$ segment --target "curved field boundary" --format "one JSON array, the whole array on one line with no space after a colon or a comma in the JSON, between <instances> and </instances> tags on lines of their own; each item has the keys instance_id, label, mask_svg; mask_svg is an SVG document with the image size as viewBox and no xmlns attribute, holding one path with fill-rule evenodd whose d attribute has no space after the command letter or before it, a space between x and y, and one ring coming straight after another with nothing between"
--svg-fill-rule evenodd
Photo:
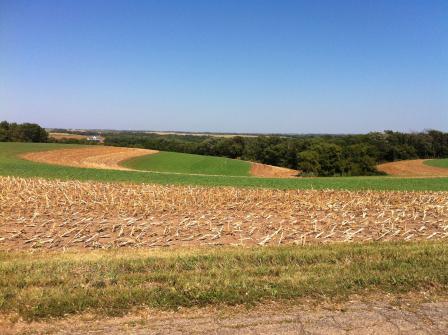
<instances>
[{"instance_id":1,"label":"curved field boundary","mask_svg":"<svg viewBox=\"0 0 448 335\"><path fill-rule=\"evenodd\" d=\"M444 168L427 165L425 162L429 160L417 159L419 160L408 160L386 163L378 165L377 168L380 171L387 173L388 175L400 177L443 177L448 176L448 169Z\"/></svg>"},{"instance_id":2,"label":"curved field boundary","mask_svg":"<svg viewBox=\"0 0 448 335\"><path fill-rule=\"evenodd\" d=\"M156 172L163 172L189 174L215 175L230 176L250 176L249 171L251 166L250 162L222 157L199 155L184 153L162 151L155 155L142 156L123 162L123 166L136 170Z\"/></svg>"},{"instance_id":3,"label":"curved field boundary","mask_svg":"<svg viewBox=\"0 0 448 335\"><path fill-rule=\"evenodd\" d=\"M209 156L172 152L161 152L156 155L138 157L127 161L123 165L129 168L142 171L173 173L178 173L192 175L215 176L244 177L252 176L256 177L275 178L287 178L296 177L299 172L295 170L286 168L247 161L223 157Z\"/></svg>"},{"instance_id":4,"label":"curved field boundary","mask_svg":"<svg viewBox=\"0 0 448 335\"><path fill-rule=\"evenodd\" d=\"M127 148L104 146L93 146L91 147L75 148L26 153L20 157L25 159L37 162L50 164L77 167L102 169L123 170L133 171L132 170L119 164L126 160L140 156L157 153L159 151L153 150L131 148Z\"/></svg>"},{"instance_id":5,"label":"curved field boundary","mask_svg":"<svg viewBox=\"0 0 448 335\"><path fill-rule=\"evenodd\" d=\"M122 163L131 159L152 154L159 153L159 151L155 150L106 146L94 146L88 147L53 150L40 152L33 152L24 154L20 157L29 160L42 163L76 167L117 170L134 171L145 171L123 166ZM250 174L255 177L276 178L290 178L298 175L298 171L290 169L257 163L251 163ZM190 173L153 171L146 171L148 172L192 175L203 176L222 176L217 174ZM239 177L237 176L228 176L231 177Z\"/></svg>"},{"instance_id":6,"label":"curved field boundary","mask_svg":"<svg viewBox=\"0 0 448 335\"><path fill-rule=\"evenodd\" d=\"M289 178L298 177L299 171L287 168L279 167L265 164L257 163L251 163L250 173L252 176L268 178Z\"/></svg>"},{"instance_id":7,"label":"curved field boundary","mask_svg":"<svg viewBox=\"0 0 448 335\"><path fill-rule=\"evenodd\" d=\"M182 174L135 171L106 170L70 167L59 165L38 163L21 157L28 153L81 147L77 145L73 145L46 143L22 143L0 142L0 176L9 176L33 178L37 177L49 179L112 182L122 182L139 184L184 185L212 187L221 186L229 186L241 188L263 189L300 190L310 189L359 190L420 191L448 191L448 177L438 177L402 178L387 176L349 177L281 178L234 177L224 176L199 176Z\"/></svg>"},{"instance_id":8,"label":"curved field boundary","mask_svg":"<svg viewBox=\"0 0 448 335\"><path fill-rule=\"evenodd\" d=\"M443 168L448 169L448 158L444 158L446 159L436 159L426 160L424 163L424 164L435 167Z\"/></svg>"}]
</instances>

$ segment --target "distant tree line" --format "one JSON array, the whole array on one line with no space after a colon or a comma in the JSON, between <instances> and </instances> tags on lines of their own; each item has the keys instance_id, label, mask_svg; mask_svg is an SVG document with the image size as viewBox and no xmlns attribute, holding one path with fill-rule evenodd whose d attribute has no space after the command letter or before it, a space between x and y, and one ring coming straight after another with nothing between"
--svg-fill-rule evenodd
<instances>
[{"instance_id":1,"label":"distant tree line","mask_svg":"<svg viewBox=\"0 0 448 335\"><path fill-rule=\"evenodd\" d=\"M254 161L279 166L302 170L304 175L317 176L354 176L379 174L375 167L378 163L409 159L426 158L443 158L448 157L448 133L432 130L416 133L404 133L391 131L375 132L359 135L314 135L246 137L238 136L225 138L205 136L144 134L140 132L105 133L105 145L133 147L226 157Z\"/></svg>"},{"instance_id":2,"label":"distant tree line","mask_svg":"<svg viewBox=\"0 0 448 335\"><path fill-rule=\"evenodd\" d=\"M48 138L48 134L45 129L41 127L37 124L31 123L25 123L21 124L13 123L9 123L6 121L2 121L0 124L0 142L47 142Z\"/></svg>"},{"instance_id":3,"label":"distant tree line","mask_svg":"<svg viewBox=\"0 0 448 335\"><path fill-rule=\"evenodd\" d=\"M51 143L68 144L88 145L99 145L102 143L92 141L85 139L64 138L61 138L57 139L53 137L49 137L47 142Z\"/></svg>"}]
</instances>

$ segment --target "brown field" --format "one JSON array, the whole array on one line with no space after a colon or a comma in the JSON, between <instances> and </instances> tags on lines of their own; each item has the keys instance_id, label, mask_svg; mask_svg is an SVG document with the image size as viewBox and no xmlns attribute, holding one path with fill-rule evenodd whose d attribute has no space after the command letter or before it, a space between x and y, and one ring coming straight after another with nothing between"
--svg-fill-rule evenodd
<instances>
[{"instance_id":1,"label":"brown field","mask_svg":"<svg viewBox=\"0 0 448 335\"><path fill-rule=\"evenodd\" d=\"M93 147L74 148L57 150L53 150L41 152L33 152L22 155L22 158L43 163L78 167L104 169L125 170L131 170L120 165L121 162L135 157L156 153L159 151L145 149L127 148L104 146L91 146Z\"/></svg>"},{"instance_id":2,"label":"brown field","mask_svg":"<svg viewBox=\"0 0 448 335\"><path fill-rule=\"evenodd\" d=\"M123 167L120 163L129 159L140 156L156 153L160 151L154 150L106 146L95 146L91 147L87 147L45 151L43 152L33 152L22 155L22 158L33 161L44 163L68 166L105 169L122 170L132 171L133 169ZM295 170L274 166L257 163L251 163L251 168L250 172L252 176L259 177L282 178L288 178L297 176L299 172Z\"/></svg>"},{"instance_id":3,"label":"brown field","mask_svg":"<svg viewBox=\"0 0 448 335\"><path fill-rule=\"evenodd\" d=\"M435 167L424 164L425 160L421 159L416 160L408 160L386 163L378 165L377 168L378 170L386 173L389 175L401 177L435 177L448 176L448 169Z\"/></svg>"},{"instance_id":4,"label":"brown field","mask_svg":"<svg viewBox=\"0 0 448 335\"><path fill-rule=\"evenodd\" d=\"M299 173L299 171L291 169L275 166L258 163L251 163L251 167L250 174L253 176L259 177L276 178L291 178L296 177Z\"/></svg>"},{"instance_id":5,"label":"brown field","mask_svg":"<svg viewBox=\"0 0 448 335\"><path fill-rule=\"evenodd\" d=\"M186 132L166 131L149 131L145 133L151 134L164 135L171 135L192 136L206 136L215 137L230 138L238 136L241 137L257 137L260 135L242 134L230 134L210 133L192 133Z\"/></svg>"},{"instance_id":6,"label":"brown field","mask_svg":"<svg viewBox=\"0 0 448 335\"><path fill-rule=\"evenodd\" d=\"M7 250L36 249L135 247L158 247L236 245L249 246L253 245L308 244L402 240L439 240L448 238L448 192L408 192L309 190L279 190L121 184L0 177L0 249Z\"/></svg>"},{"instance_id":7,"label":"brown field","mask_svg":"<svg viewBox=\"0 0 448 335\"><path fill-rule=\"evenodd\" d=\"M83 140L87 138L89 136L76 134L64 133L49 133L49 137L52 138L59 140L62 139L72 139Z\"/></svg>"}]
</instances>

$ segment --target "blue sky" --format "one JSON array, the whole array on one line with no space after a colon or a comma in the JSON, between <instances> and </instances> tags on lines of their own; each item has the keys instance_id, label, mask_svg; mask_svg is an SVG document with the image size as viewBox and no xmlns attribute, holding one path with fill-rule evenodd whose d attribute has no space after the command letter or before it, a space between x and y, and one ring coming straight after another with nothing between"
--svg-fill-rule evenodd
<instances>
[{"instance_id":1,"label":"blue sky","mask_svg":"<svg viewBox=\"0 0 448 335\"><path fill-rule=\"evenodd\" d=\"M335 133L355 133L386 129L414 131L432 128L448 131L448 1L414 0L387 0L231 1L208 1L68 0L42 1L0 0L0 118L18 122L31 121L47 127L246 132Z\"/></svg>"}]
</instances>

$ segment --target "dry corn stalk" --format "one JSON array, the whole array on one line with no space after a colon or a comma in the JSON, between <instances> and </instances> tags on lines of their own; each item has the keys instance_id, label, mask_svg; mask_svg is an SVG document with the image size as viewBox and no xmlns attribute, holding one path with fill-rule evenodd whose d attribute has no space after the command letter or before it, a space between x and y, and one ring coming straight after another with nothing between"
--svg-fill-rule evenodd
<instances>
[{"instance_id":1,"label":"dry corn stalk","mask_svg":"<svg viewBox=\"0 0 448 335\"><path fill-rule=\"evenodd\" d=\"M145 247L203 245L258 245L297 244L401 240L448 240L448 192L395 192L375 191L293 190L242 189L227 187L202 187L123 184L0 177L0 249L11 249L43 248L47 249L74 248Z\"/></svg>"}]
</instances>

